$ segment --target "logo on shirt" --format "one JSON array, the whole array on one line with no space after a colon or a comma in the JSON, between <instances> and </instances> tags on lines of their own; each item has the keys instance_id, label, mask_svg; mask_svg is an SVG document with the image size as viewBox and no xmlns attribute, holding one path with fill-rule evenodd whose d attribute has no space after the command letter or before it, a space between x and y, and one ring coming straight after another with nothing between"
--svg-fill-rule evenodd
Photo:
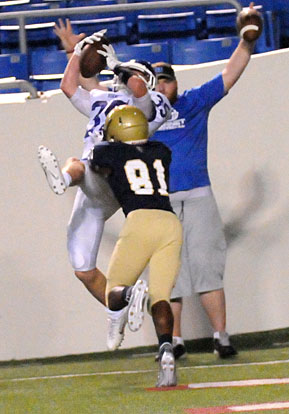
<instances>
[{"instance_id":1,"label":"logo on shirt","mask_svg":"<svg viewBox=\"0 0 289 414\"><path fill-rule=\"evenodd\" d=\"M185 118L178 119L179 115L178 111L176 111L173 107L170 118L158 129L159 131L162 130L170 130L184 128L185 126Z\"/></svg>"}]
</instances>

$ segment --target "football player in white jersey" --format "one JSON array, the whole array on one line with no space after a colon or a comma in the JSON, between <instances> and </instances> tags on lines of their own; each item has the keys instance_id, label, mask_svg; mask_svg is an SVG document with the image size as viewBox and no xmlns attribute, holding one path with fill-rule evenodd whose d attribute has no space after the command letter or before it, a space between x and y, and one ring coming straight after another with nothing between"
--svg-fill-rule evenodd
<instances>
[{"instance_id":1,"label":"football player in white jersey","mask_svg":"<svg viewBox=\"0 0 289 414\"><path fill-rule=\"evenodd\" d=\"M105 221L117 211L120 207L104 177L90 172L87 162L87 157L91 149L103 139L103 128L107 114L116 106L125 104L136 106L143 111L149 122L149 134L152 135L170 116L171 107L167 98L159 92L152 91L155 85L155 77L154 70L147 62L134 60L123 63L119 62L111 45L106 47L106 52L102 52L106 58L108 68L114 71L115 75L111 90L92 79L93 88L85 89L80 86L80 74L79 63L81 52L84 46L100 39L104 35L105 29L92 35L77 43L74 52L67 65L61 85L62 90L74 106L89 119L84 139L84 149L81 160L69 157L61 171L56 157L48 148L41 146L38 151L38 157L51 189L57 194L63 194L69 186L79 185L68 227L67 238L67 245L70 261L76 276L80 279L91 294L104 305L106 280L104 274L95 266ZM121 316L126 313L122 310L117 312L108 312L109 317L108 338L107 344L110 351L118 348L123 339L126 320ZM144 295L144 290L138 294Z\"/></svg>"}]
</instances>

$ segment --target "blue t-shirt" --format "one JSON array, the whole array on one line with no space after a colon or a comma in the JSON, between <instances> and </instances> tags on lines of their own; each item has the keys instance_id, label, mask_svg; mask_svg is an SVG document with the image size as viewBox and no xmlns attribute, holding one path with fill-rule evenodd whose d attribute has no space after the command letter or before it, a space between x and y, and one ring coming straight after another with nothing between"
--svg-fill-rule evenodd
<instances>
[{"instance_id":1,"label":"blue t-shirt","mask_svg":"<svg viewBox=\"0 0 289 414\"><path fill-rule=\"evenodd\" d=\"M198 87L187 90L181 95L179 95L177 100L174 105L171 117L150 139L160 141L169 147L172 152L172 160L170 168L170 192L182 191L205 186L210 185L207 164L208 119L209 113L211 109L225 94L222 74L220 73L210 81Z\"/></svg>"}]
</instances>

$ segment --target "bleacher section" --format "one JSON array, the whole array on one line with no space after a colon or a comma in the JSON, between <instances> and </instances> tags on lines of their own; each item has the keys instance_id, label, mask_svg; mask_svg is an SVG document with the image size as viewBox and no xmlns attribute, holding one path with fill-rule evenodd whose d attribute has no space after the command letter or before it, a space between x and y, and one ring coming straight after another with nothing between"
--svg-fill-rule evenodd
<instances>
[{"instance_id":1,"label":"bleacher section","mask_svg":"<svg viewBox=\"0 0 289 414\"><path fill-rule=\"evenodd\" d=\"M143 59L153 62L166 61L172 64L196 64L229 58L238 43L238 39L235 25L237 12L230 3L207 6L191 6L171 8L161 7L141 10L105 11L101 10L97 13L82 13L69 15L70 9L85 7L145 2L149 4L151 0L9 0L4 1L0 0L0 53L1 63L0 78L9 75L28 80L40 91L57 88L67 61L59 40L52 29L58 18L70 18L74 32L90 34L107 27L107 35L116 50L120 60L124 61L132 58ZM259 0L256 6L262 14L264 22L264 31L255 48L255 53L261 53L289 46L289 0ZM56 11L66 9L67 15L42 16L43 13L25 19L27 54L23 54L19 40L19 12L40 10L44 12L52 9ZM15 12L15 18L1 21L1 13ZM250 2L246 0L238 0L242 7L248 7ZM20 62L24 69L21 73L17 71L16 62Z\"/></svg>"}]
</instances>

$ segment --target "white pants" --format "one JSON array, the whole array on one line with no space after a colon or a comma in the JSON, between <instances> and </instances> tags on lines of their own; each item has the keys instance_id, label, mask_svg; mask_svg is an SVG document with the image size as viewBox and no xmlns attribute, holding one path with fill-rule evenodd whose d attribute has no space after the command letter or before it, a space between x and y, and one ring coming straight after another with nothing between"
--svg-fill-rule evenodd
<instances>
[{"instance_id":1,"label":"white pants","mask_svg":"<svg viewBox=\"0 0 289 414\"><path fill-rule=\"evenodd\" d=\"M72 212L68 226L67 235L67 245L70 261L74 270L85 271L95 269L97 256L103 232L105 221L115 213L120 207L111 190L109 185L104 177L91 171L86 161L84 161L85 165L85 175L83 180L79 186L74 203Z\"/></svg>"}]
</instances>

